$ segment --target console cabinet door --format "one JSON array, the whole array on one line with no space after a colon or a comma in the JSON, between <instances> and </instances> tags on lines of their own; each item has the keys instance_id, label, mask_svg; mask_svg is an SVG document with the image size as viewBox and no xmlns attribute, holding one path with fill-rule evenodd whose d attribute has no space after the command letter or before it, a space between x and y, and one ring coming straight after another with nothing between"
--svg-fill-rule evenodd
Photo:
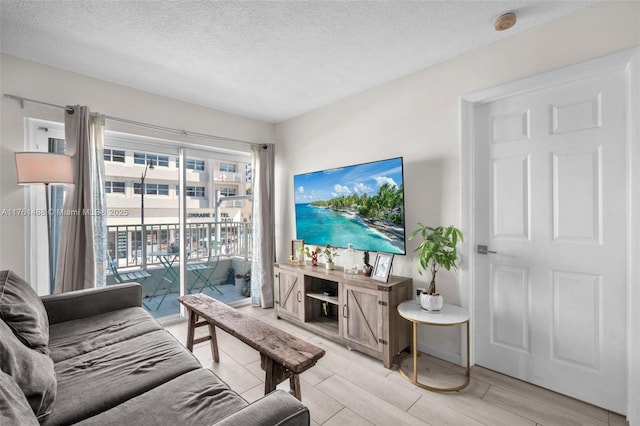
<instances>
[{"instance_id":1,"label":"console cabinet door","mask_svg":"<svg viewBox=\"0 0 640 426\"><path fill-rule=\"evenodd\" d=\"M343 322L343 337L347 340L377 351L382 352L384 347L380 341L382 337L382 306L379 302L379 291L360 287L343 284L343 304L342 308Z\"/></svg>"},{"instance_id":2,"label":"console cabinet door","mask_svg":"<svg viewBox=\"0 0 640 426\"><path fill-rule=\"evenodd\" d=\"M274 268L274 291L276 312L278 316L284 316L292 319L303 320L303 300L301 280L301 274L291 272L278 268Z\"/></svg>"}]
</instances>

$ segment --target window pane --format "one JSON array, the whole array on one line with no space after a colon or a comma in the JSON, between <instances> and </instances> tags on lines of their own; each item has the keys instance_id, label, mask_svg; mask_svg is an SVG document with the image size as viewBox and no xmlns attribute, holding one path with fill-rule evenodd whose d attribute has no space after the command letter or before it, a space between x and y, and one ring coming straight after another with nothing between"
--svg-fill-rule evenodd
<instances>
[{"instance_id":1,"label":"window pane","mask_svg":"<svg viewBox=\"0 0 640 426\"><path fill-rule=\"evenodd\" d=\"M228 172L235 173L236 171L236 166L235 164L225 163L220 163L219 170L221 172Z\"/></svg>"},{"instance_id":2,"label":"window pane","mask_svg":"<svg viewBox=\"0 0 640 426\"><path fill-rule=\"evenodd\" d=\"M125 162L125 151L121 150L113 150L112 152L112 156L111 161L118 162Z\"/></svg>"},{"instance_id":3,"label":"window pane","mask_svg":"<svg viewBox=\"0 0 640 426\"><path fill-rule=\"evenodd\" d=\"M125 183L123 182L112 182L112 191L115 193L125 193Z\"/></svg>"},{"instance_id":4,"label":"window pane","mask_svg":"<svg viewBox=\"0 0 640 426\"><path fill-rule=\"evenodd\" d=\"M145 165L146 163L146 155L143 153L135 152L134 155L134 164L140 164Z\"/></svg>"}]
</instances>

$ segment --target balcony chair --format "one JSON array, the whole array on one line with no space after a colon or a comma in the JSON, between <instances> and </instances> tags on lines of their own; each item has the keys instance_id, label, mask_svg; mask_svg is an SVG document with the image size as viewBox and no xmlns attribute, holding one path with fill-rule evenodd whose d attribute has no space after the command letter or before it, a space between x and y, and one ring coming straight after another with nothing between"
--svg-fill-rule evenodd
<instances>
[{"instance_id":1,"label":"balcony chair","mask_svg":"<svg viewBox=\"0 0 640 426\"><path fill-rule=\"evenodd\" d=\"M109 255L109 267L114 278L117 283L136 282L142 285L142 283L148 278L152 275L145 270L133 271L124 273L118 272L118 263L117 259L113 259Z\"/></svg>"},{"instance_id":2,"label":"balcony chair","mask_svg":"<svg viewBox=\"0 0 640 426\"><path fill-rule=\"evenodd\" d=\"M221 296L223 293L211 280L219 264L220 258L220 254L214 254L214 249L212 248L209 253L209 255L206 263L195 263L187 264L187 271L193 272L196 277L191 286L187 289L187 293L191 294L197 283L202 281L202 287L200 288L200 292L204 291L205 288L209 288L212 290L218 292Z\"/></svg>"}]
</instances>

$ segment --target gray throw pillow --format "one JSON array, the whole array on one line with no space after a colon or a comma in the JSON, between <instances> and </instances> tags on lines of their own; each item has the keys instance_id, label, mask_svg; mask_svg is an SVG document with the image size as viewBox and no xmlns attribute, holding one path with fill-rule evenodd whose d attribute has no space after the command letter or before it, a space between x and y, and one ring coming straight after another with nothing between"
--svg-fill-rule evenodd
<instances>
[{"instance_id":1,"label":"gray throw pillow","mask_svg":"<svg viewBox=\"0 0 640 426\"><path fill-rule=\"evenodd\" d=\"M10 425L33 426L40 425L22 391L12 377L0 371L0 425Z\"/></svg>"},{"instance_id":2,"label":"gray throw pillow","mask_svg":"<svg viewBox=\"0 0 640 426\"><path fill-rule=\"evenodd\" d=\"M26 398L34 414L41 421L51 412L57 390L57 384L53 361L50 357L26 346L17 338L7 324L0 320L0 370L12 377Z\"/></svg>"},{"instance_id":3,"label":"gray throw pillow","mask_svg":"<svg viewBox=\"0 0 640 426\"><path fill-rule=\"evenodd\" d=\"M41 299L29 284L11 270L0 271L0 319L4 320L18 338L26 345L45 354L49 353L48 345L49 339L49 323L47 314Z\"/></svg>"}]
</instances>

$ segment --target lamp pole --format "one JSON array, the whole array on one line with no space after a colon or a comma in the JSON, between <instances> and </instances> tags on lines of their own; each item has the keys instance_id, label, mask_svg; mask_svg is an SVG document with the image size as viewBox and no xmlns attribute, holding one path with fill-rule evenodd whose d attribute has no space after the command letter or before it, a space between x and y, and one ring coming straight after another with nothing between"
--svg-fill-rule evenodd
<instances>
[{"instance_id":1,"label":"lamp pole","mask_svg":"<svg viewBox=\"0 0 640 426\"><path fill-rule=\"evenodd\" d=\"M146 269L147 257L146 232L144 220L144 208L145 180L147 173L148 169L154 169L153 161L148 160L145 166L144 171L141 176L141 228L142 236L142 269Z\"/></svg>"}]
</instances>

